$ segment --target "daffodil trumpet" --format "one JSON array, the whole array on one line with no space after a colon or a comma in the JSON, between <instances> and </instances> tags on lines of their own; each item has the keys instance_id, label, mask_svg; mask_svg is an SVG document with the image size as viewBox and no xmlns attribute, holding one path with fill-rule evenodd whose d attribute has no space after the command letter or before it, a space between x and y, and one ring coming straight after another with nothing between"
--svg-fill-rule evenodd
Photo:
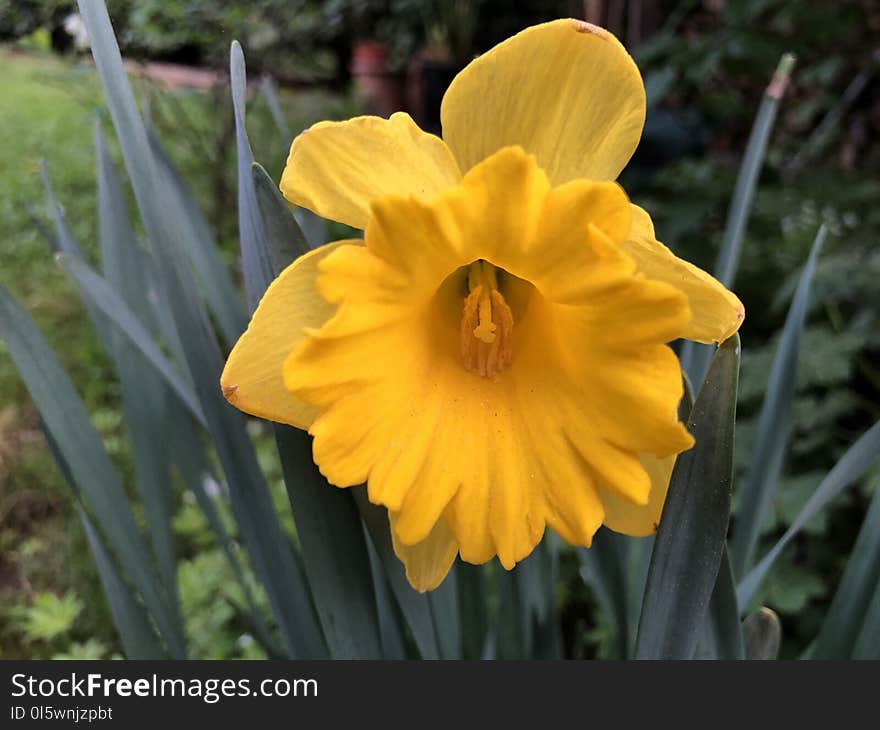
<instances>
[{"instance_id":1,"label":"daffodil trumpet","mask_svg":"<svg viewBox=\"0 0 880 730\"><path fill-rule=\"evenodd\" d=\"M414 589L431 590L443 580L456 557L478 565L496 556L507 570L529 555L549 527L572 544L588 546L600 525L631 535L650 535L658 526L675 456L694 444L676 412L683 391L680 366L668 343L681 337L704 343L722 342L739 328L745 311L739 299L708 274L676 256L656 239L650 217L614 182L638 145L645 117L645 91L638 69L621 44L607 30L567 18L528 28L473 61L454 79L441 104L443 139L423 132L405 113L316 124L294 140L280 186L290 202L364 231L364 238L329 243L297 259L272 283L228 360L220 383L230 402L247 413L306 429L312 434L314 460L329 482L341 488L366 483L369 500L388 509L393 543Z\"/></svg>"}]
</instances>

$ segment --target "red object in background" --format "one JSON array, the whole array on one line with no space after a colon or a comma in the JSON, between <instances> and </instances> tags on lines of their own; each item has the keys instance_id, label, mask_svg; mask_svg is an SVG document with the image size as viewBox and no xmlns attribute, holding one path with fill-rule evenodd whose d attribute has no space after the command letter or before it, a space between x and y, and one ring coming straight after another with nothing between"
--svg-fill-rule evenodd
<instances>
[{"instance_id":1,"label":"red object in background","mask_svg":"<svg viewBox=\"0 0 880 730\"><path fill-rule=\"evenodd\" d=\"M361 41L354 46L352 59L351 71L358 93L362 96L368 112L385 118L404 108L404 81L402 75L390 70L388 64L388 49L383 43L372 41Z\"/></svg>"}]
</instances>

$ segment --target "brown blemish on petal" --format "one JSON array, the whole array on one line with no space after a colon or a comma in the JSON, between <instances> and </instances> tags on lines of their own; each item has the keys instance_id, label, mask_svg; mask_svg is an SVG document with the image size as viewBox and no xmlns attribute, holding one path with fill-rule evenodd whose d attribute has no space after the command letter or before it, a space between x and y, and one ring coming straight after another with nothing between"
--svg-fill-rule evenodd
<instances>
[{"instance_id":1,"label":"brown blemish on petal","mask_svg":"<svg viewBox=\"0 0 880 730\"><path fill-rule=\"evenodd\" d=\"M659 524L655 521L654 523L653 521L653 530L655 533L657 532L659 528Z\"/></svg>"},{"instance_id":2,"label":"brown blemish on petal","mask_svg":"<svg viewBox=\"0 0 880 730\"><path fill-rule=\"evenodd\" d=\"M229 386L225 385L221 385L222 392L224 397L231 402L233 402L236 393L238 389L238 385L233 385Z\"/></svg>"},{"instance_id":3,"label":"brown blemish on petal","mask_svg":"<svg viewBox=\"0 0 880 730\"><path fill-rule=\"evenodd\" d=\"M582 20L572 19L572 24L575 30L580 33L587 33L599 36L604 39L608 37L608 31L601 27Z\"/></svg>"}]
</instances>

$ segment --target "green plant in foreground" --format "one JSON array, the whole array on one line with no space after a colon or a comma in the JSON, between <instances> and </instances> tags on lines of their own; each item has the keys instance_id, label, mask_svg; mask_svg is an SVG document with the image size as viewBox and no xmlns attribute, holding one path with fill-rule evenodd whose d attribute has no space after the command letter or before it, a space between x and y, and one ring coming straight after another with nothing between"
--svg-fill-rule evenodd
<instances>
[{"instance_id":1,"label":"green plant in foreground","mask_svg":"<svg viewBox=\"0 0 880 730\"><path fill-rule=\"evenodd\" d=\"M124 212L122 181L109 159L100 129L96 132L101 273L89 266L56 210L58 259L76 283L118 375L134 455L136 499L129 495L70 380L26 312L0 288L0 333L42 417L47 441L71 489L126 656L133 658L182 657L205 653L206 637L221 631L226 615L242 616L261 656L306 658L558 657L562 651L555 585L560 545L549 539L510 573L458 563L438 590L423 595L411 590L393 551L386 513L368 502L362 487L343 492L329 487L312 462L310 437L286 427L273 427L296 531L286 530L243 418L226 404L217 385L225 352L242 330L246 318L228 271L205 233L205 221L138 112L103 4L83 1L81 7L146 236L141 242ZM766 554L756 557L754 536L776 484L792 395L789 389L813 275L824 235L821 230L802 274L775 354L759 427L767 430L767 455L754 462L741 495L733 542L728 545L735 412L740 350L737 336L716 349L694 399L681 406L697 445L678 459L657 537L637 540L602 530L589 550L579 550L584 572L613 631L619 656L647 658L772 657L778 644L778 627L771 612L750 613L753 596L788 543L836 494L863 479L880 447L880 423L858 438L820 483L780 541ZM240 237L250 301L255 302L270 277L310 246L272 181L253 160L245 128L245 61L234 43L231 67L237 129ZM880 587L880 497L875 497L827 618L809 654L815 657L880 657ZM180 564L172 508L175 477L183 484L215 534L218 550ZM203 611L204 579L211 572L229 576L223 606ZM753 139L767 138L773 115L763 114ZM81 645L75 651L95 654L100 647ZM733 216L742 227L747 204Z\"/></svg>"}]
</instances>

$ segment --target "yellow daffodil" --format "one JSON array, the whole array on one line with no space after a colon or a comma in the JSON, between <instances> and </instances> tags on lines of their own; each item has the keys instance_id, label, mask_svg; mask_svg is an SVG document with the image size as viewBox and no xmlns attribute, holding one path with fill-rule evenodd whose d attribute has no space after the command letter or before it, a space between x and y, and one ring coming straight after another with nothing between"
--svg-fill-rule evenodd
<instances>
[{"instance_id":1,"label":"yellow daffodil","mask_svg":"<svg viewBox=\"0 0 880 730\"><path fill-rule=\"evenodd\" d=\"M423 133L407 114L318 123L294 140L280 187L291 202L365 231L365 239L330 243L296 260L271 285L227 363L221 383L229 401L248 413L307 429L314 436L313 457L330 483L343 487L367 483L369 500L388 508L394 545L414 588L428 591L440 584L456 556L481 564L496 555L508 570L531 553L548 526L572 544L588 546L600 524L631 535L651 534L659 521L674 458L694 442L676 415L682 392L680 365L667 343L680 337L706 343L724 340L737 330L745 314L741 302L712 277L678 257L655 239L651 220L614 181L637 147L645 117L645 89L635 64L619 42L606 31L578 20L560 20L526 29L472 62L455 78L442 103L443 139Z\"/></svg>"}]
</instances>

